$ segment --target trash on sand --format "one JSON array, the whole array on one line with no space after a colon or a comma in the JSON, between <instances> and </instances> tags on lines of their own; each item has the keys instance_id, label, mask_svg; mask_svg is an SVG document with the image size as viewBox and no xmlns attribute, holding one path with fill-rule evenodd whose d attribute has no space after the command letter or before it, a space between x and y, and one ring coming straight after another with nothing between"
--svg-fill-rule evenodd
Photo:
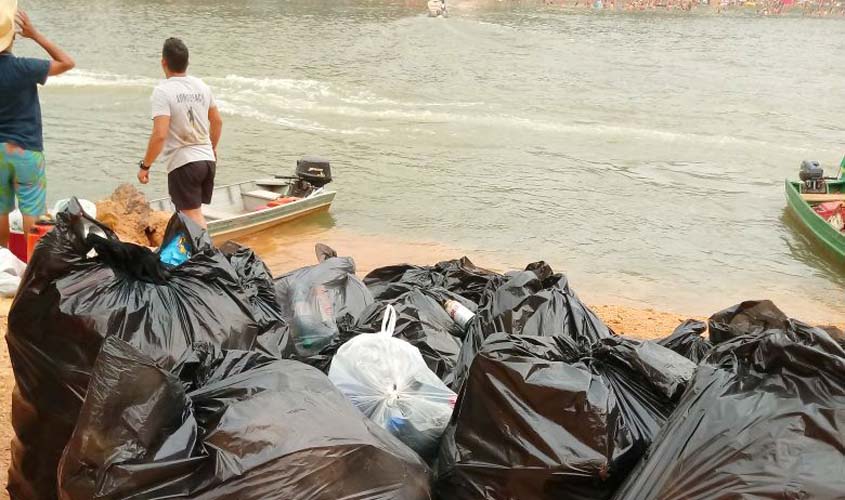
<instances>
[{"instance_id":1,"label":"trash on sand","mask_svg":"<svg viewBox=\"0 0 845 500\"><path fill-rule=\"evenodd\" d=\"M322 351L331 346L333 342L340 334L341 328L350 330L364 309L374 301L367 287L355 276L355 264L351 258L331 257L325 259L317 265L296 270L277 278L275 283L277 299L289 324L297 356L304 358L318 356ZM318 249L318 254L325 255L325 250ZM319 363L327 368L328 363Z\"/></svg>"},{"instance_id":2,"label":"trash on sand","mask_svg":"<svg viewBox=\"0 0 845 500\"><path fill-rule=\"evenodd\" d=\"M449 315L462 329L466 328L475 316L474 312L456 300L447 300L444 304L444 308Z\"/></svg>"},{"instance_id":3,"label":"trash on sand","mask_svg":"<svg viewBox=\"0 0 845 500\"><path fill-rule=\"evenodd\" d=\"M406 341L418 349L429 369L448 385L454 381L455 370L458 360L464 334L463 328L454 322L436 298L421 290L412 290L393 300L376 302L365 309L355 327L355 333L374 333L380 331L380 324L388 304L397 311L397 320L393 336Z\"/></svg>"},{"instance_id":4,"label":"trash on sand","mask_svg":"<svg viewBox=\"0 0 845 500\"><path fill-rule=\"evenodd\" d=\"M785 315L769 302L748 302L716 314L711 320L723 342L718 343L700 367L674 414L658 436L648 456L632 474L615 498L619 500L642 499L680 500L694 498L784 498L841 499L845 488L845 351L824 331L794 320L780 321Z\"/></svg>"},{"instance_id":5,"label":"trash on sand","mask_svg":"<svg viewBox=\"0 0 845 500\"><path fill-rule=\"evenodd\" d=\"M491 500L510 499L555 500L560 498L592 500L609 498L646 451L660 428L669 417L695 368L691 361L653 342L641 343L618 337L600 339L588 348L557 328L558 334L553 336L528 336L499 333L487 338L472 364L460 394L453 418L443 437L438 463L436 491L440 498L452 500Z\"/></svg>"},{"instance_id":6,"label":"trash on sand","mask_svg":"<svg viewBox=\"0 0 845 500\"><path fill-rule=\"evenodd\" d=\"M220 351L201 343L171 370L163 369L153 359L127 343L112 336L104 343L79 420L62 458L59 473L62 500L88 500L93 498L162 500L172 498L262 500L269 498L323 500L374 498L389 500L429 500L429 471L420 458L398 440L366 418L346 400L322 372L296 361L280 360L256 352Z\"/></svg>"},{"instance_id":7,"label":"trash on sand","mask_svg":"<svg viewBox=\"0 0 845 500\"><path fill-rule=\"evenodd\" d=\"M272 274L267 266L257 255L254 251L235 242L230 241L223 244L220 249L234 269L239 279L239 284L249 299L255 319L262 328L278 327L279 323L283 323L283 311L276 299L275 287ZM278 343L272 347L274 355L280 346ZM259 340L260 342L266 340L267 335L263 335Z\"/></svg>"},{"instance_id":8,"label":"trash on sand","mask_svg":"<svg viewBox=\"0 0 845 500\"><path fill-rule=\"evenodd\" d=\"M702 335L707 331L707 325L703 322L690 319L679 325L671 335L659 341L659 344L672 350L682 355L696 363L700 363L713 347L712 343Z\"/></svg>"},{"instance_id":9,"label":"trash on sand","mask_svg":"<svg viewBox=\"0 0 845 500\"><path fill-rule=\"evenodd\" d=\"M365 277L364 281L377 300L393 299L413 289L429 290L435 288L441 288L458 295L474 303L478 303L485 288L490 280L499 276L499 274L476 266L466 257L455 260L445 261L429 267L423 267L405 264L380 268L373 271Z\"/></svg>"},{"instance_id":10,"label":"trash on sand","mask_svg":"<svg viewBox=\"0 0 845 500\"><path fill-rule=\"evenodd\" d=\"M788 317L769 300L760 301L746 301L714 314L708 321L710 341L715 344L719 344L741 336L759 333L772 329L779 330L784 330L788 328L790 321Z\"/></svg>"},{"instance_id":11,"label":"trash on sand","mask_svg":"<svg viewBox=\"0 0 845 500\"><path fill-rule=\"evenodd\" d=\"M578 344L588 346L595 342L615 335L591 310L582 303L570 288L566 277L555 273L546 263L539 262L529 265L525 270L490 280L480 300L476 317L471 321L464 340L451 387L455 390L459 389L476 354L487 337L498 332L531 336L567 336Z\"/></svg>"},{"instance_id":12,"label":"trash on sand","mask_svg":"<svg viewBox=\"0 0 845 500\"><path fill-rule=\"evenodd\" d=\"M343 345L334 357L329 372L329 378L352 403L365 415L382 427L390 431L427 461L432 461L436 454L443 432L451 417L457 396L427 366L418 349L404 340L393 337L396 321L396 311L388 304L380 333L358 335Z\"/></svg>"},{"instance_id":13,"label":"trash on sand","mask_svg":"<svg viewBox=\"0 0 845 500\"><path fill-rule=\"evenodd\" d=\"M43 237L35 251L9 315L8 346L17 385L12 397L12 422L17 435L12 444L13 463L10 469L8 488L13 498L46 500L56 497L56 463L72 431L89 382L90 372L105 337L116 336L135 346L165 369L172 368L196 341L228 349L252 349L259 335L284 335L257 320L250 297L240 284L243 280L224 254L213 247L206 233L184 217L175 215L167 231L187 234L192 253L191 259L177 268L167 269L159 263L157 255L144 247L120 242L112 232L86 215L73 200L66 211L58 215L57 227Z\"/></svg>"},{"instance_id":14,"label":"trash on sand","mask_svg":"<svg viewBox=\"0 0 845 500\"><path fill-rule=\"evenodd\" d=\"M98 215L97 211L97 207L95 203L91 201L83 199L77 199L77 201L83 210L92 218L97 219ZM60 200L55 203L53 209L49 212L53 217L57 214L66 210L72 199L73 198L66 198Z\"/></svg>"},{"instance_id":15,"label":"trash on sand","mask_svg":"<svg viewBox=\"0 0 845 500\"><path fill-rule=\"evenodd\" d=\"M174 267L181 265L189 259L190 255L185 235L182 233L176 233L173 237L165 241L159 252L159 260L166 265Z\"/></svg>"},{"instance_id":16,"label":"trash on sand","mask_svg":"<svg viewBox=\"0 0 845 500\"><path fill-rule=\"evenodd\" d=\"M124 242L72 200L35 251L10 312L7 340L17 385L12 397L13 444L8 489L14 500L148 499L187 498L210 500L240 498L431 500L427 462L437 457L436 490L444 500L664 499L709 498L728 496L834 498L844 490L845 350L823 330L789 319L769 301L746 302L711 316L707 341L702 322L686 322L660 344L620 338L577 298L566 279L542 261L505 276L478 268L465 258L425 267L407 265L378 269L366 278L369 288L355 276L355 262L322 245L317 248L319 264L294 271L276 280L255 252L232 243L214 249L207 234L185 217L172 217L164 234L168 242L180 236L188 259L173 267L144 244Z\"/></svg>"}]
</instances>

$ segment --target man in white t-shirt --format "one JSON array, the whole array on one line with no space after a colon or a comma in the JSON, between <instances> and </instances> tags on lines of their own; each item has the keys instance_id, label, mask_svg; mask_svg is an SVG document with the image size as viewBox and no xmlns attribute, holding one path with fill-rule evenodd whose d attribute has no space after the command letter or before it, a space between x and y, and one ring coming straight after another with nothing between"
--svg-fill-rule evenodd
<instances>
[{"instance_id":1,"label":"man in white t-shirt","mask_svg":"<svg viewBox=\"0 0 845 500\"><path fill-rule=\"evenodd\" d=\"M154 89L151 100L152 106L153 129L145 157L139 164L138 180L144 184L149 183L149 170L160 154L168 172L168 188L171 199L177 210L183 213L205 228L206 222L200 207L211 202L216 168L216 150L222 131L222 120L210 88L202 80L186 74L189 61L188 47L178 38L170 38L165 41L162 53L162 67L167 79Z\"/></svg>"}]
</instances>

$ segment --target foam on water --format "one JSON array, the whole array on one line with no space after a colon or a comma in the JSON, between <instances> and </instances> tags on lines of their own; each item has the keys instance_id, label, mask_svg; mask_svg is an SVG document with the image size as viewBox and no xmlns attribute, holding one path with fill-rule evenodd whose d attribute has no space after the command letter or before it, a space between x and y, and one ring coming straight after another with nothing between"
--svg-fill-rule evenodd
<instances>
[{"instance_id":1,"label":"foam on water","mask_svg":"<svg viewBox=\"0 0 845 500\"><path fill-rule=\"evenodd\" d=\"M63 75L48 78L47 82L47 86L52 87L122 87L145 88L151 88L161 81L151 78L126 76L105 72L80 69L75 69Z\"/></svg>"},{"instance_id":2,"label":"foam on water","mask_svg":"<svg viewBox=\"0 0 845 500\"><path fill-rule=\"evenodd\" d=\"M366 90L343 91L335 89L328 83L310 79L253 78L230 74L222 78L214 77L204 78L220 99L222 112L306 132L320 132L344 135L377 135L389 133L391 129L384 126L384 121L397 121L415 124L459 123L481 127L504 128L553 134L575 134L587 136L616 136L629 139L644 138L660 142L682 141L715 145L740 144L759 145L797 152L806 152L805 148L727 135L714 135L598 123L569 123L533 117L484 112L479 109L477 113L448 112L446 108L471 110L482 106L483 102L466 102L450 103L402 101L376 95ZM152 88L162 80L152 78L81 69L76 69L64 75L49 79L47 84L53 87L83 87ZM356 120L355 126L340 128L322 123L313 119L291 116L291 112L344 117ZM264 105L260 112L254 105Z\"/></svg>"}]
</instances>

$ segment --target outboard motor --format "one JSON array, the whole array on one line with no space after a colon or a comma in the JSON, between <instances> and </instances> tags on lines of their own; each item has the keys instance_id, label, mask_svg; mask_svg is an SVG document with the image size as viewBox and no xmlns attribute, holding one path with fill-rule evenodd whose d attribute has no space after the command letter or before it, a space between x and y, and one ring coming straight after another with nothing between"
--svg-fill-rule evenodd
<instances>
[{"instance_id":1,"label":"outboard motor","mask_svg":"<svg viewBox=\"0 0 845 500\"><path fill-rule=\"evenodd\" d=\"M332 182L332 177L330 163L328 160L313 156L307 156L297 161L296 175L300 179L307 181L316 188L322 187Z\"/></svg>"},{"instance_id":2,"label":"outboard motor","mask_svg":"<svg viewBox=\"0 0 845 500\"><path fill-rule=\"evenodd\" d=\"M803 160L801 164L799 176L801 181L803 182L802 189L802 193L821 193L823 194L827 192L826 183L823 169L818 161Z\"/></svg>"},{"instance_id":3,"label":"outboard motor","mask_svg":"<svg viewBox=\"0 0 845 500\"><path fill-rule=\"evenodd\" d=\"M297 197L305 197L311 194L314 190L319 189L332 182L332 174L329 160L314 156L307 156L297 161L296 174L296 180L291 191L291 195Z\"/></svg>"}]
</instances>

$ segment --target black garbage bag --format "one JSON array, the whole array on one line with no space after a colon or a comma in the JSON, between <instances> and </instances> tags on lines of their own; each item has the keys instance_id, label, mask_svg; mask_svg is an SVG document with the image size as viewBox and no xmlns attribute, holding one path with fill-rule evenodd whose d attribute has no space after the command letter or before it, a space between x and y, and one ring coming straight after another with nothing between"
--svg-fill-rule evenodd
<instances>
[{"instance_id":1,"label":"black garbage bag","mask_svg":"<svg viewBox=\"0 0 845 500\"><path fill-rule=\"evenodd\" d=\"M275 326L280 322L284 322L282 309L276 298L275 287L272 274L264 262L256 255L254 251L237 243L231 241L224 244L220 249L228 259L239 277L241 286L248 296L256 320L261 326L268 327Z\"/></svg>"},{"instance_id":2,"label":"black garbage bag","mask_svg":"<svg viewBox=\"0 0 845 500\"><path fill-rule=\"evenodd\" d=\"M145 248L122 243L106 228L86 215L75 200L58 218L56 228L42 238L33 255L9 315L7 341L16 382L12 400L12 421L16 436L13 441L8 490L15 500L47 499L56 498L56 465L74 427L89 381L90 372L104 339L113 336L126 340L165 367L173 366L194 342L203 341L230 349L251 349L262 329L254 318L248 294L241 288L241 278L223 254L213 248L207 234L186 218L175 215L167 229L168 239L183 233L193 256L181 266L170 268L157 263L157 255ZM99 254L88 257L93 249Z\"/></svg>"},{"instance_id":3,"label":"black garbage bag","mask_svg":"<svg viewBox=\"0 0 845 500\"><path fill-rule=\"evenodd\" d=\"M355 264L351 258L326 256L325 260L316 265L295 270L276 279L275 284L277 300L288 323L295 352L290 355L299 359L315 358L319 360L319 364L324 364L323 357L328 356L342 332L352 330L356 321L365 308L374 301L368 289L355 275Z\"/></svg>"},{"instance_id":4,"label":"black garbage bag","mask_svg":"<svg viewBox=\"0 0 845 500\"><path fill-rule=\"evenodd\" d=\"M613 336L613 332L583 303L571 289L567 278L560 274L549 274L550 269L544 265L538 268L529 265L529 270L510 275L501 285L495 286L497 282L485 292L478 310L478 316L482 331L488 334L498 332L532 336L544 336L565 335L580 343L588 345L601 339Z\"/></svg>"},{"instance_id":5,"label":"black garbage bag","mask_svg":"<svg viewBox=\"0 0 845 500\"><path fill-rule=\"evenodd\" d=\"M567 336L528 336L496 334L487 339L473 363L441 445L435 490L439 498L453 500L556 500L560 498L594 500L609 498L641 457L674 408L695 368L695 364L670 350L651 342L641 343L619 337L601 339L589 348Z\"/></svg>"},{"instance_id":6,"label":"black garbage bag","mask_svg":"<svg viewBox=\"0 0 845 500\"><path fill-rule=\"evenodd\" d=\"M375 302L364 311L359 319L355 329L361 333L379 333L387 305L392 305L397 313L397 321L393 336L404 340L418 348L429 369L448 385L454 381L454 373L461 347L464 331L448 314L441 303L426 292L419 290L412 290L393 300Z\"/></svg>"},{"instance_id":7,"label":"black garbage bag","mask_svg":"<svg viewBox=\"0 0 845 500\"><path fill-rule=\"evenodd\" d=\"M322 372L296 361L275 359L256 352L208 350L203 345L172 373L159 367L150 357L117 338L109 338L103 346L77 426L63 456L59 471L62 500L168 499L172 498L262 500L271 498L306 500L366 499L429 500L429 471L421 459L394 437L368 420L342 396Z\"/></svg>"},{"instance_id":8,"label":"black garbage bag","mask_svg":"<svg viewBox=\"0 0 845 500\"><path fill-rule=\"evenodd\" d=\"M817 326L826 332L835 340L841 345L845 348L845 332L839 328L835 326L831 325L826 325L822 326Z\"/></svg>"},{"instance_id":9,"label":"black garbage bag","mask_svg":"<svg viewBox=\"0 0 845 500\"><path fill-rule=\"evenodd\" d=\"M707 325L701 321L689 319L677 327L671 335L659 341L659 344L672 350L682 355L696 363L700 363L711 350L713 346L707 339L702 336L707 330Z\"/></svg>"},{"instance_id":10,"label":"black garbage bag","mask_svg":"<svg viewBox=\"0 0 845 500\"><path fill-rule=\"evenodd\" d=\"M788 317L769 300L761 301L746 301L714 314L708 321L710 340L713 344L717 344L728 341L740 336L757 333L772 329L783 330L787 329L790 321Z\"/></svg>"},{"instance_id":11,"label":"black garbage bag","mask_svg":"<svg viewBox=\"0 0 845 500\"><path fill-rule=\"evenodd\" d=\"M747 323L748 333L718 344L700 366L674 414L658 436L647 456L615 496L617 500L640 499L681 500L741 499L841 499L845 493L845 377L845 351L823 331L796 321L788 321L784 328L774 327L760 331L758 324ZM741 330L735 322L732 333L740 334Z\"/></svg>"},{"instance_id":12,"label":"black garbage bag","mask_svg":"<svg viewBox=\"0 0 845 500\"><path fill-rule=\"evenodd\" d=\"M428 290L436 288L441 288L458 295L474 303L478 302L489 281L501 275L476 266L466 257L459 259L441 262L433 266L422 267L405 264L380 268L373 271L365 277L364 282L377 300L386 300L395 299L411 290L417 289Z\"/></svg>"},{"instance_id":13,"label":"black garbage bag","mask_svg":"<svg viewBox=\"0 0 845 500\"><path fill-rule=\"evenodd\" d=\"M614 337L615 333L602 322L573 292L565 276L553 272L543 261L528 266L526 270L491 280L482 295L475 319L469 324L455 371L455 380L451 387L458 391L476 354L487 337L498 332L516 335L539 336L565 336L584 346L588 346L602 339Z\"/></svg>"}]
</instances>

